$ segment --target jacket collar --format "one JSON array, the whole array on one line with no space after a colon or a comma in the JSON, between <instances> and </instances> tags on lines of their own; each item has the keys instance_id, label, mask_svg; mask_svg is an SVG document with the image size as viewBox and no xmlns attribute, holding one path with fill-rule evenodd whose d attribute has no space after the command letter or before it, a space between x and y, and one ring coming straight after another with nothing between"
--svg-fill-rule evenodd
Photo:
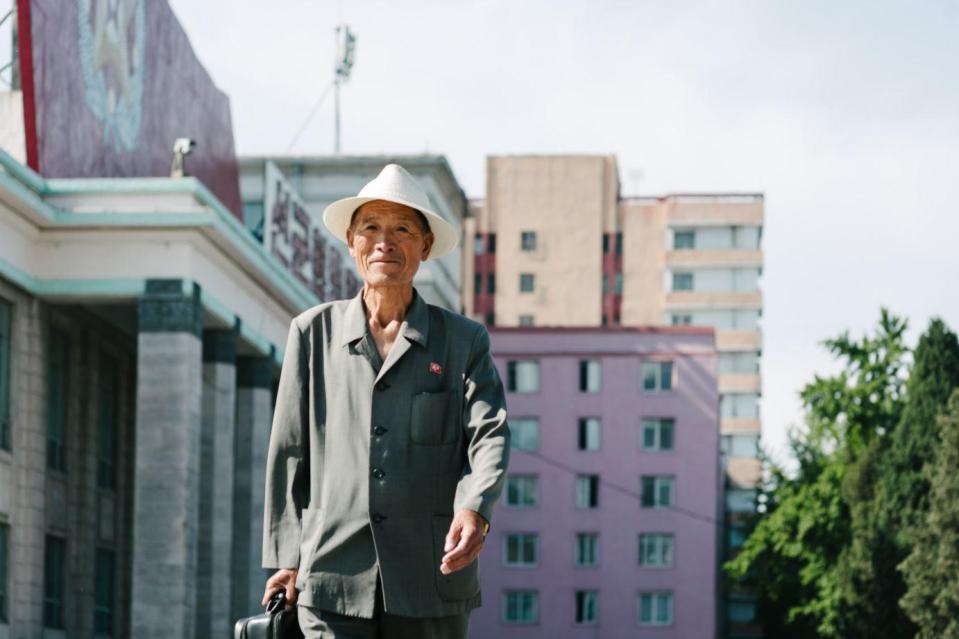
<instances>
[{"instance_id":1,"label":"jacket collar","mask_svg":"<svg viewBox=\"0 0 959 639\"><path fill-rule=\"evenodd\" d=\"M413 291L413 298L399 331L400 335L425 347L427 345L429 328L429 311L426 303L414 286ZM344 325L342 331L341 345L347 345L353 343L364 337L368 329L364 302L362 298L363 288L350 300L344 315Z\"/></svg>"}]
</instances>

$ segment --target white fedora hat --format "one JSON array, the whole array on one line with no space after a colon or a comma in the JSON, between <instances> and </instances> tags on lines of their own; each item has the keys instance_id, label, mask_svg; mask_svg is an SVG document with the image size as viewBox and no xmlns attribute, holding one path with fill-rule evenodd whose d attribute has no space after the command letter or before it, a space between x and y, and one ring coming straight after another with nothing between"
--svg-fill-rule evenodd
<instances>
[{"instance_id":1,"label":"white fedora hat","mask_svg":"<svg viewBox=\"0 0 959 639\"><path fill-rule=\"evenodd\" d=\"M365 185L357 196L344 198L336 201L326 207L323 214L323 221L333 235L343 241L347 241L346 232L353 214L358 207L367 202L374 200L384 200L405 205L418 210L427 218L434 240L428 258L440 257L451 251L458 242L458 235L453 226L432 209L427 195L410 174L398 164L392 163L385 166L376 178Z\"/></svg>"}]
</instances>

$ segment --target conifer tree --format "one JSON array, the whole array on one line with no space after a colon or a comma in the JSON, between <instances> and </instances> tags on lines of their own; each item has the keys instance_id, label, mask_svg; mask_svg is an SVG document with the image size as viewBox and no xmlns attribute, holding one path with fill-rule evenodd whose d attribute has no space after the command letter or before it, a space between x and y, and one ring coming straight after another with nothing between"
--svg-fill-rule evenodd
<instances>
[{"instance_id":1,"label":"conifer tree","mask_svg":"<svg viewBox=\"0 0 959 639\"><path fill-rule=\"evenodd\" d=\"M918 639L959 639L959 475L956 471L959 466L959 389L950 398L947 414L940 418L941 439L933 462L925 467L924 475L931 489L928 498L929 508L920 525L915 528L915 543L911 552L901 566L908 590L900 603L919 628Z\"/></svg>"}]
</instances>

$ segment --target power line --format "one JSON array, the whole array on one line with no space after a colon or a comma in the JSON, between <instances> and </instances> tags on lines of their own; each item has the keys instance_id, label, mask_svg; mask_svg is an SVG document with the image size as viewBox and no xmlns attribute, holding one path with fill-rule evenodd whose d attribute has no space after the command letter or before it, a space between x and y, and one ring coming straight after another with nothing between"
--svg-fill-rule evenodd
<instances>
[{"instance_id":1,"label":"power line","mask_svg":"<svg viewBox=\"0 0 959 639\"><path fill-rule=\"evenodd\" d=\"M286 153L289 153L322 104L336 83L335 79L330 82L324 90L315 104L286 149Z\"/></svg>"},{"instance_id":2,"label":"power line","mask_svg":"<svg viewBox=\"0 0 959 639\"><path fill-rule=\"evenodd\" d=\"M523 453L540 460L555 467L577 476L587 474L569 466L564 463L546 456L536 451L522 450L517 451ZM685 516L713 525L723 527L724 523L719 519L712 517L673 505L662 508L673 511ZM642 496L641 493L615 483L607 481L602 481L601 486L610 488L625 495L641 500Z\"/></svg>"}]
</instances>

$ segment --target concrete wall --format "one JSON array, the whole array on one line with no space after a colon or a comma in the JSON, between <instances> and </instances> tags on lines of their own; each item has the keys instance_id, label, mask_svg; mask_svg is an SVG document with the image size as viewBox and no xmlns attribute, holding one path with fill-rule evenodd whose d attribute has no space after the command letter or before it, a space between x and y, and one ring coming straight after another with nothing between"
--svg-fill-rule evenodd
<instances>
[{"instance_id":1,"label":"concrete wall","mask_svg":"<svg viewBox=\"0 0 959 639\"><path fill-rule=\"evenodd\" d=\"M488 221L477 225L497 233L496 265L496 325L517 326L520 315L532 315L535 325L587 326L601 324L601 304L602 234L615 216L618 192L618 177L614 159L608 156L490 156L487 161L487 195L483 212ZM520 242L522 231L534 231L538 237L536 251L521 251ZM529 293L519 292L520 273L532 273L535 277L535 290Z\"/></svg>"}]
</instances>

